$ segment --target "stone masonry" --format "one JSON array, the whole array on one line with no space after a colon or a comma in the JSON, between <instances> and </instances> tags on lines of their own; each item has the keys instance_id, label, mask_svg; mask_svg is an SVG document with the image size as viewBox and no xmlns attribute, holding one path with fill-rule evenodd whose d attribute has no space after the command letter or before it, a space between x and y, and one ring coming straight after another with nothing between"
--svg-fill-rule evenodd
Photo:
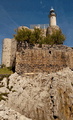
<instances>
[{"instance_id":1,"label":"stone masonry","mask_svg":"<svg viewBox=\"0 0 73 120\"><path fill-rule=\"evenodd\" d=\"M68 66L69 68L73 69L73 49L62 45L57 45L59 46L52 46L54 47L49 46L41 48L35 47L33 49L27 48L29 49L24 49L23 51L19 52L16 53L16 72L21 74L22 73L40 72L48 72L48 73L57 71L63 68Z\"/></svg>"},{"instance_id":2,"label":"stone masonry","mask_svg":"<svg viewBox=\"0 0 73 120\"><path fill-rule=\"evenodd\" d=\"M7 67L8 67L12 66L15 58L16 50L17 46L16 48L17 44L16 41L13 39L6 38L3 40L3 44L2 55L2 64L3 64Z\"/></svg>"}]
</instances>

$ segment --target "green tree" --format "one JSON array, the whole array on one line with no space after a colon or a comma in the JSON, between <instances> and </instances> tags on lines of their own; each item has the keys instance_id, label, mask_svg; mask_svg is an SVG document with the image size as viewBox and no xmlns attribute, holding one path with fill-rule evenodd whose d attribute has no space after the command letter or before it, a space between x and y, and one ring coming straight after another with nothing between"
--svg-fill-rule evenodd
<instances>
[{"instance_id":1,"label":"green tree","mask_svg":"<svg viewBox=\"0 0 73 120\"><path fill-rule=\"evenodd\" d=\"M30 43L36 44L40 44L43 37L42 29L36 28L34 28L34 30L31 35L30 38Z\"/></svg>"},{"instance_id":2,"label":"green tree","mask_svg":"<svg viewBox=\"0 0 73 120\"><path fill-rule=\"evenodd\" d=\"M44 41L44 43L52 45L55 44L63 44L63 42L64 42L66 38L65 39L64 33L63 35L61 30L58 30L52 33L54 34L51 35L47 35Z\"/></svg>"},{"instance_id":3,"label":"green tree","mask_svg":"<svg viewBox=\"0 0 73 120\"><path fill-rule=\"evenodd\" d=\"M54 32L51 37L52 37L53 41L54 39L54 44L63 44L63 43L65 40L65 36L63 35L61 30Z\"/></svg>"},{"instance_id":4,"label":"green tree","mask_svg":"<svg viewBox=\"0 0 73 120\"><path fill-rule=\"evenodd\" d=\"M25 28L26 29L23 28L19 30L16 30L16 34L14 35L15 39L19 42L22 41L20 42L25 42L25 41L29 42L31 34L31 31L29 29Z\"/></svg>"},{"instance_id":5,"label":"green tree","mask_svg":"<svg viewBox=\"0 0 73 120\"><path fill-rule=\"evenodd\" d=\"M63 44L64 40L65 40L65 36L63 35L61 30L54 31L52 34L53 35L47 35L45 38L43 35L43 30L38 28L34 28L34 30L32 31L29 29L25 28L25 30L23 27L22 29L16 30L16 34L14 36L18 43L19 44L23 45L21 44L26 42L24 41L27 41L27 43L32 44L40 44L38 45L47 44L51 44L49 45L58 44Z\"/></svg>"}]
</instances>

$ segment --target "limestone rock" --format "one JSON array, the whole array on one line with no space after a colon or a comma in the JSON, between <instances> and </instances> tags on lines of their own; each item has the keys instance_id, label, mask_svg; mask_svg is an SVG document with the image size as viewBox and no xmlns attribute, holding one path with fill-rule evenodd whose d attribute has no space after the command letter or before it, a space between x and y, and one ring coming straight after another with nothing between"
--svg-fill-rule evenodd
<instances>
[{"instance_id":1,"label":"limestone rock","mask_svg":"<svg viewBox=\"0 0 73 120\"><path fill-rule=\"evenodd\" d=\"M27 117L32 119L33 120L73 120L73 72L72 70L68 68L64 68L64 69L59 71L55 73L51 73L49 74L45 73L31 74L25 74L24 76L20 76L16 73L10 76L9 79L9 87L10 89L12 85L13 86L11 90L8 95L8 100L6 100L5 105L8 106L13 109L17 111L23 115L25 115Z\"/></svg>"},{"instance_id":2,"label":"limestone rock","mask_svg":"<svg viewBox=\"0 0 73 120\"><path fill-rule=\"evenodd\" d=\"M32 120L30 119L29 119L17 112L3 105L0 105L0 120Z\"/></svg>"},{"instance_id":3,"label":"limestone rock","mask_svg":"<svg viewBox=\"0 0 73 120\"><path fill-rule=\"evenodd\" d=\"M1 81L3 82L0 82L0 86L4 85L2 86L7 87L7 78L5 78Z\"/></svg>"}]
</instances>

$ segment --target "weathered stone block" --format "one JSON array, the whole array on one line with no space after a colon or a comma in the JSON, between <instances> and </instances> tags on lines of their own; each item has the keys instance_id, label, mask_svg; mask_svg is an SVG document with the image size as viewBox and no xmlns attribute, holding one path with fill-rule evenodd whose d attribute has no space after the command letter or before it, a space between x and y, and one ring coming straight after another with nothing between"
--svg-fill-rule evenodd
<instances>
[{"instance_id":1,"label":"weathered stone block","mask_svg":"<svg viewBox=\"0 0 73 120\"><path fill-rule=\"evenodd\" d=\"M52 47L48 47L44 48L46 47L40 48L26 49L20 52L17 52L16 55L16 72L19 73L23 73L38 72L48 72L48 73L57 71L63 68L68 66L69 67L72 69L73 69L73 49L70 48L65 46L56 46Z\"/></svg>"}]
</instances>

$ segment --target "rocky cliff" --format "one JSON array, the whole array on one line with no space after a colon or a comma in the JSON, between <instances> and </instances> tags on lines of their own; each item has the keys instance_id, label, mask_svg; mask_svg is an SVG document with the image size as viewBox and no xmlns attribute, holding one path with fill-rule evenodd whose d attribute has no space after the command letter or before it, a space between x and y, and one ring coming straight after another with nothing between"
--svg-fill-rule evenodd
<instances>
[{"instance_id":1,"label":"rocky cliff","mask_svg":"<svg viewBox=\"0 0 73 120\"><path fill-rule=\"evenodd\" d=\"M27 73L23 75L25 76L20 76L16 73L12 74L9 78L5 78L1 81L0 82L0 97L1 99L0 104L8 107L9 108L13 109L18 112L22 115L24 115L28 118L32 119L33 120L73 120L73 72L72 70L68 68L64 68L64 69L59 71L55 73L49 73L51 74L45 73L40 73L40 72L36 74L30 73L32 74ZM2 117L2 109L0 109L0 117ZM10 120L18 120L20 119L10 118L12 119L7 119ZM25 120L27 119L23 118L19 120ZM9 113L12 114L14 113ZM2 118L1 120L3 120Z\"/></svg>"},{"instance_id":2,"label":"rocky cliff","mask_svg":"<svg viewBox=\"0 0 73 120\"><path fill-rule=\"evenodd\" d=\"M32 48L34 49L26 48L28 49L23 49L23 50L16 53L16 72L21 74L22 73L39 72L46 72L50 73L51 72L55 72L62 69L63 68L68 67L72 69L73 69L73 49L69 47L61 45L53 45L55 46L50 47L52 46L43 46L42 48L36 47Z\"/></svg>"},{"instance_id":3,"label":"rocky cliff","mask_svg":"<svg viewBox=\"0 0 73 120\"><path fill-rule=\"evenodd\" d=\"M14 110L12 110L12 109L7 107L3 105L0 105L0 120L32 120L27 118L23 115L22 115Z\"/></svg>"}]
</instances>

